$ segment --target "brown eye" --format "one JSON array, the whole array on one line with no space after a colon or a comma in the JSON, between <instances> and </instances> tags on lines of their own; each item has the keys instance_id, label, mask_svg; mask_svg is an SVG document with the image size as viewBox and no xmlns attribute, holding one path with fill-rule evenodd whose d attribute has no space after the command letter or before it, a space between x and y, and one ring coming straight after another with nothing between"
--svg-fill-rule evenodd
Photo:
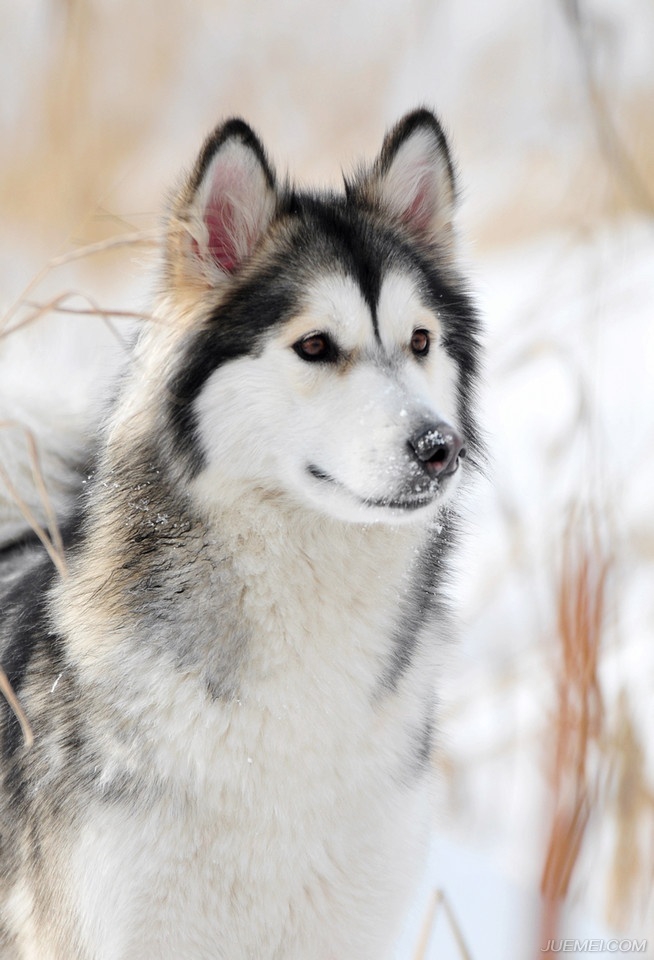
<instances>
[{"instance_id":1,"label":"brown eye","mask_svg":"<svg viewBox=\"0 0 654 960\"><path fill-rule=\"evenodd\" d=\"M303 359L309 361L333 361L336 357L336 349L333 343L326 334L316 333L303 338L293 345L295 352Z\"/></svg>"},{"instance_id":2,"label":"brown eye","mask_svg":"<svg viewBox=\"0 0 654 960\"><path fill-rule=\"evenodd\" d=\"M430 345L430 336L428 331L423 329L419 329L414 332L411 341L411 348L414 354L420 356L424 356L428 354Z\"/></svg>"}]
</instances>

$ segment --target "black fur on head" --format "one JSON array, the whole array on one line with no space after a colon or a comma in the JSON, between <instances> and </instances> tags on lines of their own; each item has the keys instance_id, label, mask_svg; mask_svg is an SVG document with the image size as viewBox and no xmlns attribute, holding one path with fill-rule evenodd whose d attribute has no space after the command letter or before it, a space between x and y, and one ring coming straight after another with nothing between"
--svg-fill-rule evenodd
<instances>
[{"instance_id":1,"label":"black fur on head","mask_svg":"<svg viewBox=\"0 0 654 960\"><path fill-rule=\"evenodd\" d=\"M407 114L385 137L380 153L372 166L345 180L345 194L299 192L287 184L279 186L261 141L243 120L233 118L217 128L204 143L192 173L173 210L177 244L167 250L184 265L173 265L173 272L195 279L193 295L207 305L202 323L189 338L186 349L169 384L169 410L179 449L187 456L192 474L202 469L202 454L196 439L194 402L208 377L223 364L246 354L256 354L268 331L291 318L300 307L307 284L326 269L348 274L357 282L374 318L377 298L385 271L390 267L405 267L418 277L426 305L437 311L444 328L444 345L460 369L460 421L473 460L481 459L481 443L471 410L478 369L478 318L466 284L458 272L452 223L457 195L454 167L443 128L433 113L423 108ZM179 245L179 226L187 239Z\"/></svg>"}]
</instances>

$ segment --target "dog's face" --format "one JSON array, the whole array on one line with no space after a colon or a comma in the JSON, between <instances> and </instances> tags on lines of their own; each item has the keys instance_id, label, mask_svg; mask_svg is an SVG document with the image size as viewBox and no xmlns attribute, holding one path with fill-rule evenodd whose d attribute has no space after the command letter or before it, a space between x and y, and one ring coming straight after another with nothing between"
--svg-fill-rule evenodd
<instances>
[{"instance_id":1,"label":"dog's face","mask_svg":"<svg viewBox=\"0 0 654 960\"><path fill-rule=\"evenodd\" d=\"M272 327L261 339L256 352L225 363L209 377L196 402L198 441L206 459L206 470L220 483L221 475L292 492L315 507L349 520L403 519L434 506L454 485L464 447L457 424L457 367L442 346L443 330L437 315L425 305L417 278L401 270L390 271L382 280L374 313L353 277L328 270L301 291L291 315Z\"/></svg>"},{"instance_id":2,"label":"dog's face","mask_svg":"<svg viewBox=\"0 0 654 960\"><path fill-rule=\"evenodd\" d=\"M173 399L170 410L178 443L205 495L233 483L291 497L337 518L357 522L404 522L435 511L456 486L462 462L475 438L472 424L465 414L474 366L475 316L451 266L453 190L452 168L442 132L433 116L423 111L406 118L387 138L375 168L347 184L344 198L279 191L262 149L250 130L237 120L225 125L208 142L175 214L179 226L168 247L172 292L204 305L200 325L190 334L169 389Z\"/></svg>"}]
</instances>

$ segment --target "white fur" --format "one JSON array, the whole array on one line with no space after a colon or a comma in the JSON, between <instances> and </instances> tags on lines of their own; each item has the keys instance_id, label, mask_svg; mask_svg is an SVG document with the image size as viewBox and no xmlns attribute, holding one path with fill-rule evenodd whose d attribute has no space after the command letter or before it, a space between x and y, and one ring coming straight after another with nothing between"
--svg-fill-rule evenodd
<instances>
[{"instance_id":1,"label":"white fur","mask_svg":"<svg viewBox=\"0 0 654 960\"><path fill-rule=\"evenodd\" d=\"M273 490L292 489L308 503L348 521L414 522L424 511L432 512L452 493L456 477L424 508L410 511L365 505L360 501L394 498L415 466L406 457L407 440L422 422L456 421L455 364L439 346L440 322L421 302L415 284L409 276L391 273L382 285L378 313L381 346L376 340L370 311L353 280L335 274L316 282L306 296L306 308L290 327L269 340L259 357L239 359L210 377L198 402L200 436L210 464L201 482L207 487L222 484L226 475L239 483L256 483ZM291 348L291 342L317 330L331 335L338 344L355 355L351 368L336 375L329 365L306 363ZM433 334L433 348L423 361L412 357L409 346L414 329L427 327ZM339 481L328 486L307 475L307 464L313 464Z\"/></svg>"},{"instance_id":2,"label":"white fur","mask_svg":"<svg viewBox=\"0 0 654 960\"><path fill-rule=\"evenodd\" d=\"M196 960L263 958L278 960L379 960L389 954L401 912L422 859L429 816L430 778L409 787L401 781L408 738L430 693L437 653L433 643L423 649L397 697L383 698L371 709L399 595L405 588L413 554L424 534L417 527L345 525L300 508L275 508L253 495L222 506L221 550L235 553L238 576L243 584L242 614L253 626L257 637L241 676L242 696L207 708L200 695L200 679L190 671L182 680L178 670L144 654L125 674L124 645L113 643L113 655L95 657L88 652L99 649L88 635L89 621L78 623L63 591L60 612L87 679L103 698L114 675L126 676L120 719L135 729L134 768L152 769L166 786L165 797L127 816L103 804L88 813L88 825L78 838L69 896L81 905L88 954L111 960L132 956L152 960L188 955ZM138 730L146 723L149 748L139 757ZM108 743L116 740L110 728L103 733Z\"/></svg>"}]
</instances>

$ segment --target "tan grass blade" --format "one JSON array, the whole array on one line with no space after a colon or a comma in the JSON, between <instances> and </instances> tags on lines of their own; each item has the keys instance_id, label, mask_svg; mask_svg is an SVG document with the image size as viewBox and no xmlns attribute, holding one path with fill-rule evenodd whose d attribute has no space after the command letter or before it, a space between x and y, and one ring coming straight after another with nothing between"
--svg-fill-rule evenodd
<instances>
[{"instance_id":1,"label":"tan grass blade","mask_svg":"<svg viewBox=\"0 0 654 960\"><path fill-rule=\"evenodd\" d=\"M438 913L440 908L442 909L462 960L472 960L472 956L467 946L460 926L454 912L444 891L436 888L433 893L422 927L415 955L413 960L427 960L427 950L433 934Z\"/></svg>"},{"instance_id":2,"label":"tan grass blade","mask_svg":"<svg viewBox=\"0 0 654 960\"><path fill-rule=\"evenodd\" d=\"M557 940L561 908L567 896L590 816L598 796L598 775L589 761L591 751L599 752L603 735L604 711L599 681L599 665L606 604L606 585L611 559L600 532L599 510L588 507L573 512L564 536L562 565L557 591L558 613L557 636L559 655L557 682L557 707L554 719L552 782L553 811L545 861L541 878L542 911L541 916L541 943ZM539 949L539 958L548 957Z\"/></svg>"},{"instance_id":3,"label":"tan grass blade","mask_svg":"<svg viewBox=\"0 0 654 960\"><path fill-rule=\"evenodd\" d=\"M0 421L0 428L17 428L23 431L26 438L32 474L36 489L42 502L48 525L48 533L42 526L34 515L32 510L20 495L5 469L0 464L0 478L20 511L45 548L50 558L62 577L66 577L68 573L64 551L64 547L52 502L48 493L40 462L36 438L31 430L17 421ZM33 731L7 676L0 666L0 690L14 713L21 727L26 745L30 748L34 741Z\"/></svg>"},{"instance_id":4,"label":"tan grass blade","mask_svg":"<svg viewBox=\"0 0 654 960\"><path fill-rule=\"evenodd\" d=\"M78 260L121 247L137 245L154 245L158 236L157 231L133 231L133 232L86 245L53 258L34 276L21 293L0 318L0 337L16 331L28 323L32 322L52 308L52 305L44 305L36 310L29 318L11 323L16 314L29 300L31 294L52 270ZM52 301L53 305L72 294L64 294Z\"/></svg>"},{"instance_id":5,"label":"tan grass blade","mask_svg":"<svg viewBox=\"0 0 654 960\"><path fill-rule=\"evenodd\" d=\"M19 510L46 550L53 563L62 577L66 577L68 573L61 536L52 504L42 473L36 440L31 430L14 421L0 421L0 429L13 428L21 429L25 435L29 451L33 479L48 521L48 532L44 529L29 506L21 496L4 468L0 464L0 478Z\"/></svg>"},{"instance_id":6,"label":"tan grass blade","mask_svg":"<svg viewBox=\"0 0 654 960\"><path fill-rule=\"evenodd\" d=\"M34 739L33 731L16 695L4 670L0 666L0 692L2 693L17 719L20 725L23 735L27 750L33 745Z\"/></svg>"}]
</instances>

